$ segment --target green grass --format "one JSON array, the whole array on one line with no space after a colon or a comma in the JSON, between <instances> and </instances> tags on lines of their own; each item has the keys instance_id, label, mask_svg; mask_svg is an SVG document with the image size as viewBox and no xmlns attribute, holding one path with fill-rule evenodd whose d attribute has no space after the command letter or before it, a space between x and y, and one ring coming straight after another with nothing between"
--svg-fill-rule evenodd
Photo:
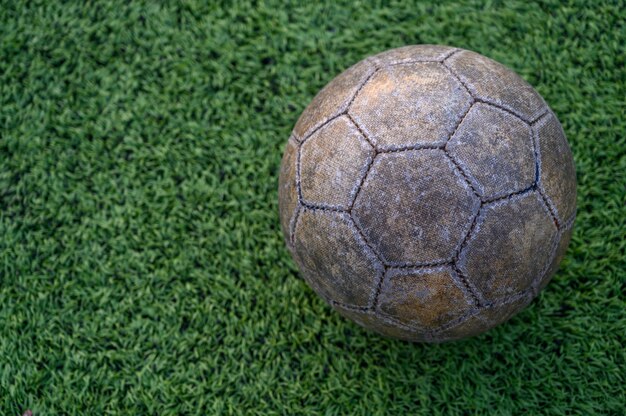
<instances>
[{"instance_id":1,"label":"green grass","mask_svg":"<svg viewBox=\"0 0 626 416\"><path fill-rule=\"evenodd\" d=\"M4 0L0 6L0 415L18 415L31 408L35 415L77 414L174 415L211 414L503 414L624 414L626 371L626 149L625 79L626 7L622 1L525 2L395 3L375 8L367 2L305 2L301 5L232 3L207 6L190 1L165 5L103 2L82 6L45 1L39 6ZM527 309L507 323L477 338L443 345L419 345L383 339L337 316L300 280L280 235L277 208L277 177L282 149L298 116L319 89L341 71L366 56L395 46L435 42L475 50L512 67L538 89L560 118L574 152L579 177L578 217L569 253L553 282Z\"/></svg>"}]
</instances>

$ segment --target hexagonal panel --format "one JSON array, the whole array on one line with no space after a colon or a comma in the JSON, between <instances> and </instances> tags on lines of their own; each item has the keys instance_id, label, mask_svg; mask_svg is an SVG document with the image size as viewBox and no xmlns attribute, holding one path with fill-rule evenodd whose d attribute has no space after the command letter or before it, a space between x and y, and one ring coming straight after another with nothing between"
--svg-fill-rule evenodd
<instances>
[{"instance_id":1,"label":"hexagonal panel","mask_svg":"<svg viewBox=\"0 0 626 416\"><path fill-rule=\"evenodd\" d=\"M545 102L532 86L515 73L500 63L473 52L464 50L451 56L445 62L465 84L476 98L495 103L518 114L527 121L532 121L542 113L546 108Z\"/></svg>"},{"instance_id":2,"label":"hexagonal panel","mask_svg":"<svg viewBox=\"0 0 626 416\"><path fill-rule=\"evenodd\" d=\"M279 177L279 213L283 235L286 241L290 244L290 237L291 223L295 214L296 209L298 202L298 198L296 184L296 163L298 148L298 144L291 136L286 145L282 159Z\"/></svg>"},{"instance_id":3,"label":"hexagonal panel","mask_svg":"<svg viewBox=\"0 0 626 416\"><path fill-rule=\"evenodd\" d=\"M302 195L304 200L313 204L329 205L347 208L352 200L359 184L374 156L374 150L360 133L356 127L345 115L336 119L319 129L302 144L300 159L300 183Z\"/></svg>"},{"instance_id":4,"label":"hexagonal panel","mask_svg":"<svg viewBox=\"0 0 626 416\"><path fill-rule=\"evenodd\" d=\"M489 199L499 197L527 188L534 183L536 166L530 127L523 121L507 112L486 104L476 103L471 109L447 145L446 148L470 176L474 186L484 199Z\"/></svg>"},{"instance_id":5,"label":"hexagonal panel","mask_svg":"<svg viewBox=\"0 0 626 416\"><path fill-rule=\"evenodd\" d=\"M390 264L419 264L446 261L451 259L457 246L468 231L473 214L478 210L479 201L442 150L412 150L403 152L379 154L376 158L357 198L352 211L354 219L374 249Z\"/></svg>"},{"instance_id":6,"label":"hexagonal panel","mask_svg":"<svg viewBox=\"0 0 626 416\"><path fill-rule=\"evenodd\" d=\"M556 117L551 113L546 117L542 118L535 127L538 137L538 141L540 164L540 183L546 194L552 201L561 222L565 222L574 215L576 208L576 173L572 153L560 124Z\"/></svg>"},{"instance_id":7,"label":"hexagonal panel","mask_svg":"<svg viewBox=\"0 0 626 416\"><path fill-rule=\"evenodd\" d=\"M316 292L326 299L357 306L368 306L372 300L374 289L382 275L383 268L374 255L367 247L352 224L348 214L323 210L314 210L304 209L299 216L295 230L295 249L304 278Z\"/></svg>"},{"instance_id":8,"label":"hexagonal panel","mask_svg":"<svg viewBox=\"0 0 626 416\"><path fill-rule=\"evenodd\" d=\"M551 259L551 248L557 232L554 222L540 196L535 192L529 192L484 206L477 223L467 244L460 256L458 265L465 275L481 292L488 301L495 301L527 289Z\"/></svg>"},{"instance_id":9,"label":"hexagonal panel","mask_svg":"<svg viewBox=\"0 0 626 416\"><path fill-rule=\"evenodd\" d=\"M366 329L373 330L382 335L387 337L401 339L414 342L427 340L424 335L417 331L397 324L379 315L372 311L363 311L345 308L338 305L333 305L333 308L339 312L342 316L355 322Z\"/></svg>"},{"instance_id":10,"label":"hexagonal panel","mask_svg":"<svg viewBox=\"0 0 626 416\"><path fill-rule=\"evenodd\" d=\"M386 51L373 56L371 59L377 66L392 65L414 62L434 62L442 60L451 53L456 50L455 48L438 45L410 45Z\"/></svg>"},{"instance_id":11,"label":"hexagonal panel","mask_svg":"<svg viewBox=\"0 0 626 416\"><path fill-rule=\"evenodd\" d=\"M473 100L462 85L439 63L414 63L383 68L374 74L359 92L349 109L349 113L375 144L382 149L391 149L402 147L424 145L431 146L444 144Z\"/></svg>"},{"instance_id":12,"label":"hexagonal panel","mask_svg":"<svg viewBox=\"0 0 626 416\"><path fill-rule=\"evenodd\" d=\"M346 111L348 105L362 84L375 70L374 66L367 60L363 60L346 70L335 78L318 93L303 112L297 122L294 128L294 133L301 139L306 138L310 133L330 119Z\"/></svg>"},{"instance_id":13,"label":"hexagonal panel","mask_svg":"<svg viewBox=\"0 0 626 416\"><path fill-rule=\"evenodd\" d=\"M433 341L438 342L442 342L451 341L478 335L506 321L526 307L532 298L528 293L521 296L515 296L509 301L503 303L491 305L480 310L466 319L451 327L439 332L433 333Z\"/></svg>"},{"instance_id":14,"label":"hexagonal panel","mask_svg":"<svg viewBox=\"0 0 626 416\"><path fill-rule=\"evenodd\" d=\"M379 310L409 326L415 326L429 330L433 330L446 323L466 313L471 309L473 304L470 296L466 295L464 286L453 274L449 267L442 267L433 269L391 269L386 273L378 299Z\"/></svg>"},{"instance_id":15,"label":"hexagonal panel","mask_svg":"<svg viewBox=\"0 0 626 416\"><path fill-rule=\"evenodd\" d=\"M549 266L541 280L537 282L538 292L544 289L551 280L557 271L561 262L565 256L568 247L571 239L573 228L571 227L568 229L563 231L559 237L559 241L555 252L552 260Z\"/></svg>"}]
</instances>

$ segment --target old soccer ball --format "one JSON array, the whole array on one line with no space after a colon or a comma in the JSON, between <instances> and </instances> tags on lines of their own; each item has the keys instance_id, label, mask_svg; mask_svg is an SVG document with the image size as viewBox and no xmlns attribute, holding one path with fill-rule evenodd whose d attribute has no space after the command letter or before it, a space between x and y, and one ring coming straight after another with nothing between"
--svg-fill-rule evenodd
<instances>
[{"instance_id":1,"label":"old soccer ball","mask_svg":"<svg viewBox=\"0 0 626 416\"><path fill-rule=\"evenodd\" d=\"M567 249L575 216L576 188L573 158L559 121L538 93L518 75L497 62L470 51L443 46L419 45L391 50L365 59L345 71L320 91L300 117L286 145L279 178L279 208L285 241L307 284L342 315L384 335L413 341L440 342L476 335L498 325L525 307L549 281Z\"/></svg>"}]
</instances>

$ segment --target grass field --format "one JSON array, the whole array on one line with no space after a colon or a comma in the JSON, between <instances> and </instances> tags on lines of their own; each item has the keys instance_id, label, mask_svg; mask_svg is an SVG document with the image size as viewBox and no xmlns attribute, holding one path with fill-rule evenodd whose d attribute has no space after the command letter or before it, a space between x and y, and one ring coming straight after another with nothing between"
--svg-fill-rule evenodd
<instances>
[{"instance_id":1,"label":"grass field","mask_svg":"<svg viewBox=\"0 0 626 416\"><path fill-rule=\"evenodd\" d=\"M366 2L306 2L302 4L228 2L206 5L190 1L155 4L96 2L86 6L41 0L40 5L1 0L0 13L0 415L20 415L31 408L34 415L381 414L455 415L460 414L623 414L626 403L626 141L625 80L626 7L624 2L554 1L392 3L378 7ZM281 238L277 210L277 175L283 147L297 118L316 92L345 68L368 55L393 47L419 43L438 43L472 49L508 65L537 88L561 120L575 156L578 178L578 216L569 252L553 282L524 312L487 334L461 342L437 345L421 345L383 339L339 317L300 280Z\"/></svg>"}]
</instances>

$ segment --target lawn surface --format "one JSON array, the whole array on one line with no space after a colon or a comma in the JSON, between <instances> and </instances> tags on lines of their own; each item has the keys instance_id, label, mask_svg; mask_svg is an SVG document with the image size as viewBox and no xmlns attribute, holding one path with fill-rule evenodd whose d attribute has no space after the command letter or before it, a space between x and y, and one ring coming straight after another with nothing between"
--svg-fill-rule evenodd
<instances>
[{"instance_id":1,"label":"lawn surface","mask_svg":"<svg viewBox=\"0 0 626 416\"><path fill-rule=\"evenodd\" d=\"M19 415L31 408L35 415L380 414L624 414L626 371L626 225L625 6L623 2L487 2L395 4L374 8L367 2L305 2L302 6L237 2L210 6L190 1L167 5L103 2L82 6L45 1L39 6L0 1L0 415ZM422 345L386 340L339 317L300 280L281 238L277 210L277 177L283 147L298 116L319 89L341 71L366 56L393 47L420 43L440 43L474 50L506 64L535 86L560 118L574 153L578 176L578 216L569 252L553 282L527 309L507 323L477 338L443 345Z\"/></svg>"}]
</instances>

